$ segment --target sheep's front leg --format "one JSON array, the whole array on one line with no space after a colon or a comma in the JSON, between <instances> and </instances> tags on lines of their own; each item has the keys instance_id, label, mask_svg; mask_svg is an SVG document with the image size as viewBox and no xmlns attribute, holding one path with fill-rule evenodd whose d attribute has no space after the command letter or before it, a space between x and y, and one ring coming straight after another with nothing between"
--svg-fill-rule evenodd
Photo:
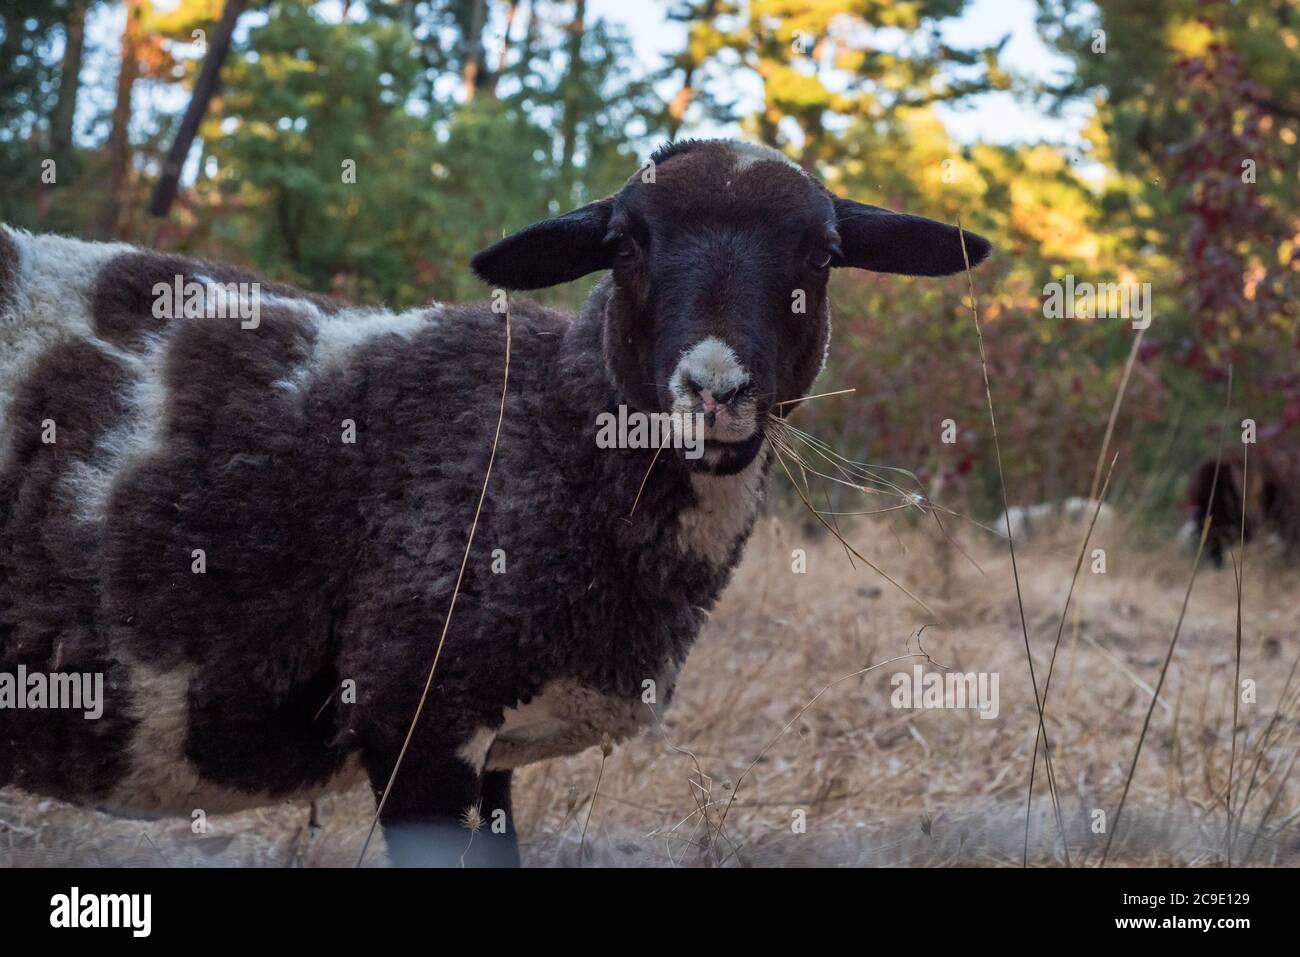
<instances>
[{"instance_id":1,"label":"sheep's front leg","mask_svg":"<svg viewBox=\"0 0 1300 957\"><path fill-rule=\"evenodd\" d=\"M406 756L379 815L392 864L399 867L514 867L520 863L513 824L510 820L509 772L486 772L466 761L463 754L436 754L413 747ZM382 796L397 754L373 757L365 763L376 794Z\"/></svg>"},{"instance_id":2,"label":"sheep's front leg","mask_svg":"<svg viewBox=\"0 0 1300 957\"><path fill-rule=\"evenodd\" d=\"M487 852L493 860L500 860L493 866L520 867L520 857L512 804L512 770L500 771L487 771L483 776L480 807L484 823L482 835L487 843L491 845Z\"/></svg>"}]
</instances>

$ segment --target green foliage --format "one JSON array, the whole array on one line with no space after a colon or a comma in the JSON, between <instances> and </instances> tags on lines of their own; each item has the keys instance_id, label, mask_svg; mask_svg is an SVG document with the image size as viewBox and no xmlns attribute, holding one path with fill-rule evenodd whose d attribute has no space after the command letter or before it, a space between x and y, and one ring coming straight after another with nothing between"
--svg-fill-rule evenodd
<instances>
[{"instance_id":1,"label":"green foliage","mask_svg":"<svg viewBox=\"0 0 1300 957\"><path fill-rule=\"evenodd\" d=\"M435 191L416 187L433 179L434 143L423 122L405 109L419 70L408 31L398 24L378 22L344 25L324 23L305 4L278 4L227 66L221 113L208 119L204 133L214 171L215 205L224 213L215 221L212 242L237 248L255 263L318 289L370 298L413 298L417 262L439 225Z\"/></svg>"},{"instance_id":2,"label":"green foliage","mask_svg":"<svg viewBox=\"0 0 1300 957\"><path fill-rule=\"evenodd\" d=\"M246 258L263 269L315 288L357 299L401 306L436 299L460 299L484 292L464 266L475 250L510 230L617 187L635 161L626 133L647 91L626 76L626 41L599 22L586 35L575 102L584 167L572 199L559 200L564 185L553 126L537 120L561 109L560 81L566 70L538 71L534 81L498 97L484 93L454 110L421 100L430 62L409 26L396 16L342 24L324 21L309 3L275 4L265 23L252 29L226 68L220 114L209 118L203 131L214 176L198 185L213 194L207 205L217 216L197 226L189 241L196 248Z\"/></svg>"},{"instance_id":3,"label":"green foliage","mask_svg":"<svg viewBox=\"0 0 1300 957\"><path fill-rule=\"evenodd\" d=\"M997 48L962 50L948 46L939 38L938 23L961 12L967 0L922 0L906 3L878 0L827 3L813 0L696 0L676 5L675 18L692 22L689 49L678 65L693 64L713 82L735 88L737 72L749 73L761 83L764 103L753 116L738 115L734 101L711 96L700 101L713 119L738 120L768 145L787 147L805 163L834 161L843 149L834 132L843 118L886 120L899 110L959 99L1006 85L1007 79L997 68ZM905 31L908 41L900 45L887 31Z\"/></svg>"},{"instance_id":4,"label":"green foliage","mask_svg":"<svg viewBox=\"0 0 1300 957\"><path fill-rule=\"evenodd\" d=\"M1098 228L1123 234L1134 251L1135 268L1163 292L1158 332L1166 353L1161 375L1190 422L1188 443L1177 453L1186 460L1212 447L1205 434L1216 431L1229 364L1235 369L1235 419L1255 417L1266 440L1294 445L1300 421L1300 377L1297 373L1297 347L1300 342L1300 239L1296 219L1300 156L1300 24L1294 2L1159 0L1139 4L1102 0L1082 11L1061 0L1039 0L1040 24L1059 50L1075 61L1075 75L1053 92L1058 100L1092 97L1099 107L1090 133L1097 158L1110 168ZM1098 31L1104 32L1105 52L1097 50Z\"/></svg>"},{"instance_id":5,"label":"green foliage","mask_svg":"<svg viewBox=\"0 0 1300 957\"><path fill-rule=\"evenodd\" d=\"M38 178L43 120L52 112L57 92L57 65L51 56L67 6L66 0L15 0L0 7L0 181L7 185L0 192L0 220L24 222L36 216L33 199Z\"/></svg>"}]
</instances>

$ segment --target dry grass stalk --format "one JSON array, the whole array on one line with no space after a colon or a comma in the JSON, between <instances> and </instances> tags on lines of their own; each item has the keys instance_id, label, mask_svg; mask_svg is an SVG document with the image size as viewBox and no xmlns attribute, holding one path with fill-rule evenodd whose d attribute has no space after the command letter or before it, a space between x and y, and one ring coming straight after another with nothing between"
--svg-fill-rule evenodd
<instances>
[{"instance_id":1,"label":"dry grass stalk","mask_svg":"<svg viewBox=\"0 0 1300 957\"><path fill-rule=\"evenodd\" d=\"M928 604L864 556L856 549L829 523L818 513L792 475L781 451L782 446L774 441L774 446L778 460L794 488L808 510L849 552L900 591L931 616L936 624L939 620L939 616Z\"/></svg>"},{"instance_id":2,"label":"dry grass stalk","mask_svg":"<svg viewBox=\"0 0 1300 957\"><path fill-rule=\"evenodd\" d=\"M1042 710L1046 712L1052 679L1059 649L1072 598L1087 551L1118 457L1118 453L1112 459L1099 498L1094 498L1096 506L1080 547L1062 612L1043 689ZM1023 866L1028 866L1028 857L1033 791L1039 746L1042 736L1036 733L1026 804L1025 836L1023 860Z\"/></svg>"},{"instance_id":3,"label":"dry grass stalk","mask_svg":"<svg viewBox=\"0 0 1300 957\"><path fill-rule=\"evenodd\" d=\"M777 741L830 689L846 681L863 675L890 664L919 657L930 663L937 664L922 647L921 651L897 656L838 677L826 685L804 704L786 724L767 742L759 753L741 774L733 788L731 795L721 814L717 827L720 831L723 824L734 803L741 786L745 779L754 768L766 755ZM919 647L920 637L927 626L922 626L914 635Z\"/></svg>"},{"instance_id":4,"label":"dry grass stalk","mask_svg":"<svg viewBox=\"0 0 1300 957\"><path fill-rule=\"evenodd\" d=\"M583 825L578 854L578 866L581 867L583 854L586 844L586 836L596 801L599 795L600 787L604 773L606 761L612 751L612 747L607 736L602 742L600 749L601 755L601 761L586 818Z\"/></svg>"},{"instance_id":5,"label":"dry grass stalk","mask_svg":"<svg viewBox=\"0 0 1300 957\"><path fill-rule=\"evenodd\" d=\"M1126 779L1120 801L1113 819L1099 866L1104 867L1107 861L1132 782L1154 710L1166 677L1186 614L1212 520L1212 516L1208 508L1203 522L1197 549L1174 631L1165 656L1151 702L1146 714ZM1214 501L1222 460L1224 431L1221 427L1216 460L1216 467L1211 485L1209 500ZM1227 411L1231 408L1232 384L1232 367L1229 365L1224 424L1226 428Z\"/></svg>"},{"instance_id":6,"label":"dry grass stalk","mask_svg":"<svg viewBox=\"0 0 1300 957\"><path fill-rule=\"evenodd\" d=\"M957 226L968 283L968 288L973 322L976 332L983 379L994 447L1006 525L1007 540L1017 598L1017 604L1025 652L1038 714L1038 731L1044 741L1044 758L1053 805L1068 867L1069 863L1069 851L1051 756L1051 748L1043 717L1043 700L1039 690L1029 639L1019 572L1010 522L1010 506L992 396L988 367L973 280L963 227L958 219Z\"/></svg>"},{"instance_id":7,"label":"dry grass stalk","mask_svg":"<svg viewBox=\"0 0 1300 957\"><path fill-rule=\"evenodd\" d=\"M1241 655L1242 647L1242 587L1244 571L1246 527L1246 508L1249 471L1249 444L1243 444L1243 454L1242 501L1239 554L1233 557L1233 571L1236 597L1235 608L1235 664L1233 690L1233 715L1231 729L1230 757L1225 800L1227 819L1225 841L1227 848L1227 867L1232 865L1233 839L1233 785L1237 746L1237 729L1239 720Z\"/></svg>"},{"instance_id":8,"label":"dry grass stalk","mask_svg":"<svg viewBox=\"0 0 1300 957\"><path fill-rule=\"evenodd\" d=\"M1293 722L1287 727L1284 738L1273 742L1273 734L1282 724L1283 717L1288 716L1300 700L1300 688L1293 688L1293 684L1300 662L1300 655L1296 656L1270 720L1255 742L1253 763L1245 794L1238 807L1236 837L1239 837L1245 818L1245 812L1256 792L1257 784L1262 792L1265 782L1259 780L1259 772L1268 753L1275 746L1280 746L1296 736L1297 730ZM1265 815L1256 830L1249 849L1242 863L1249 862L1250 855L1267 820ZM1285 787L1289 771L1278 784L1275 797L1281 794ZM1292 742L1293 754L1297 747Z\"/></svg>"}]
</instances>

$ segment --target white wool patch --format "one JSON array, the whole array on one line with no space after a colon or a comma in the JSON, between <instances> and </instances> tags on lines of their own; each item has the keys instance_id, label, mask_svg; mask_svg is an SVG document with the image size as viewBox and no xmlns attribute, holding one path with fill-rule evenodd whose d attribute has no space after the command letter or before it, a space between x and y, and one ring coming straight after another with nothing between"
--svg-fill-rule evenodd
<instances>
[{"instance_id":1,"label":"white wool patch","mask_svg":"<svg viewBox=\"0 0 1300 957\"><path fill-rule=\"evenodd\" d=\"M763 145L740 141L731 141L729 145L735 158L735 167L736 171L742 171L755 164L762 162L781 162L803 173L804 171L800 166L782 152Z\"/></svg>"},{"instance_id":2,"label":"white wool patch","mask_svg":"<svg viewBox=\"0 0 1300 957\"><path fill-rule=\"evenodd\" d=\"M84 522L98 522L104 518L109 496L115 483L134 466L160 448L160 437L167 394L162 375L166 339L156 333L144 337L144 350L140 353L122 350L102 341L96 341L97 347L126 365L131 382L123 398L129 411L119 423L104 433L97 441L95 463L77 461L71 465L63 481L76 503L76 515Z\"/></svg>"},{"instance_id":3,"label":"white wool patch","mask_svg":"<svg viewBox=\"0 0 1300 957\"><path fill-rule=\"evenodd\" d=\"M481 773L485 766L488 753L496 736L496 731L488 728L481 728L473 734L469 740L458 750L457 756L464 762L476 773Z\"/></svg>"},{"instance_id":4,"label":"white wool patch","mask_svg":"<svg viewBox=\"0 0 1300 957\"><path fill-rule=\"evenodd\" d=\"M1005 539L1009 523L1011 535L1015 541L1029 541L1042 534L1067 526L1076 526L1086 529L1096 512L1097 518L1095 531L1104 531L1116 522L1115 511L1110 505L1081 497L1071 497L1059 502L1049 502L1015 506L999 514L992 527L997 534Z\"/></svg>"},{"instance_id":5,"label":"white wool patch","mask_svg":"<svg viewBox=\"0 0 1300 957\"><path fill-rule=\"evenodd\" d=\"M161 447L161 430L167 398L163 371L169 340L180 322L209 320L176 318L162 332L145 335L141 351L127 351L97 339L92 340L97 347L125 365L132 381L123 398L129 412L97 441L95 462L72 462L62 483L75 503L76 515L85 522L102 521L114 484ZM335 316L326 316L310 301L264 294L262 304L296 312L314 322L318 331L311 357L297 368L291 378L274 383L275 387L291 391L300 390L312 377L330 366L342 364L361 344L383 335L395 334L407 339L433 319L429 309L400 314L346 311ZM231 335L257 335L256 330L232 327Z\"/></svg>"},{"instance_id":6,"label":"white wool patch","mask_svg":"<svg viewBox=\"0 0 1300 957\"><path fill-rule=\"evenodd\" d=\"M0 320L0 432L0 461L10 444L5 429L5 415L18 385L26 377L29 367L51 346L73 339L88 342L123 365L132 381L123 400L131 412L97 441L97 464L81 461L71 463L62 481L82 521L99 521L113 485L129 465L155 448L166 395L161 376L163 337L155 333L145 337L143 352L127 351L96 337L90 297L99 271L112 257L137 251L122 243L89 243L60 237L9 231L19 254L16 303Z\"/></svg>"},{"instance_id":7,"label":"white wool patch","mask_svg":"<svg viewBox=\"0 0 1300 957\"><path fill-rule=\"evenodd\" d=\"M357 757L351 755L337 774L322 785L290 795L274 796L264 792L245 793L203 779L185 753L189 713L188 694L194 671L193 665L163 672L137 662L128 666L132 693L132 715L138 722L128 745L128 770L101 808L109 812L127 815L188 817L199 808L206 813L230 813L290 800L308 800L356 786L366 777Z\"/></svg>"},{"instance_id":8,"label":"white wool patch","mask_svg":"<svg viewBox=\"0 0 1300 957\"><path fill-rule=\"evenodd\" d=\"M95 279L103 263L115 256L133 251L133 247L119 243L90 243L49 235L36 235L3 227L17 252L17 268L13 279L12 300L0 308L0 465L11 447L7 421L17 385L24 380L31 364L52 345L71 339L94 339L91 295Z\"/></svg>"},{"instance_id":9,"label":"white wool patch","mask_svg":"<svg viewBox=\"0 0 1300 957\"><path fill-rule=\"evenodd\" d=\"M323 314L309 303L293 300L284 300L297 305L310 306L314 314L316 334L310 357L290 378L273 383L275 387L289 391L300 391L321 374L341 366L360 348L382 337L395 336L407 341L439 319L444 308L440 303L399 313L376 309L352 309L333 314ZM279 297L264 297L263 301L273 304L280 303Z\"/></svg>"},{"instance_id":10,"label":"white wool patch","mask_svg":"<svg viewBox=\"0 0 1300 957\"><path fill-rule=\"evenodd\" d=\"M76 514L82 521L97 522L104 518L108 499L115 484L149 456L161 449L161 432L168 395L162 372L171 338L183 323L221 321L200 317L178 316L169 320L162 330L144 335L138 351L122 349L105 341L94 339L96 347L121 362L127 370L131 382L121 399L128 410L122 419L97 440L95 461L72 463L63 482L76 503ZM320 316L315 305L306 301L274 296L262 296L261 302ZM246 329L231 323L229 335L257 335L256 329ZM213 283L208 277L196 274L195 282Z\"/></svg>"},{"instance_id":11,"label":"white wool patch","mask_svg":"<svg viewBox=\"0 0 1300 957\"><path fill-rule=\"evenodd\" d=\"M644 702L640 696L629 698L614 697L582 685L570 679L550 681L528 702L506 710L502 726L494 732L495 738L487 755L486 768L490 770L507 770L556 757L574 754L601 743L606 738L616 743L638 733L655 720L656 705ZM676 679L676 669L666 663L658 674L645 676L655 682L656 700L661 701Z\"/></svg>"},{"instance_id":12,"label":"white wool patch","mask_svg":"<svg viewBox=\"0 0 1300 957\"><path fill-rule=\"evenodd\" d=\"M751 526L761 503L771 455L771 446L765 441L754 458L742 471L732 475L716 475L704 473L692 473L690 478L697 503L679 513L678 544L682 550L702 558L715 566L725 566L735 545Z\"/></svg>"}]
</instances>

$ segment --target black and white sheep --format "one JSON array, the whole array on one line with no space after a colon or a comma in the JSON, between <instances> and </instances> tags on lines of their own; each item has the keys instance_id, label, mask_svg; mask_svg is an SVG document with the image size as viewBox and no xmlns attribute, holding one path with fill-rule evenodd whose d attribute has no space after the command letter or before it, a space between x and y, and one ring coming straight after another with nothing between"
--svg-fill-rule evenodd
<instances>
[{"instance_id":1,"label":"black and white sheep","mask_svg":"<svg viewBox=\"0 0 1300 957\"><path fill-rule=\"evenodd\" d=\"M436 306L400 313L348 307L270 282L222 265L0 228L0 673L102 673L104 711L0 710L0 783L123 814L224 812L369 781L378 795L387 785L435 652L491 450L506 350L504 315L485 304ZM778 152L725 140L675 143L654 155L654 176L633 175L616 195L521 230L477 254L472 268L493 287L531 290L606 271L577 317L516 300L508 395L492 479L429 700L381 816L391 856L400 863L458 859L466 841L456 822L472 806L509 815L510 769L637 733L667 704L690 646L738 560L755 517L771 460L764 421L808 393L828 351L830 266L938 277L964 268L956 228L838 198ZM631 510L655 451L597 447L597 417L622 405L646 412L707 413L703 455L662 454ZM261 298L259 319L158 317L159 290L179 281ZM469 844L487 860L517 860L513 837L486 831ZM986 256L988 243L966 234L972 264Z\"/></svg>"}]
</instances>

